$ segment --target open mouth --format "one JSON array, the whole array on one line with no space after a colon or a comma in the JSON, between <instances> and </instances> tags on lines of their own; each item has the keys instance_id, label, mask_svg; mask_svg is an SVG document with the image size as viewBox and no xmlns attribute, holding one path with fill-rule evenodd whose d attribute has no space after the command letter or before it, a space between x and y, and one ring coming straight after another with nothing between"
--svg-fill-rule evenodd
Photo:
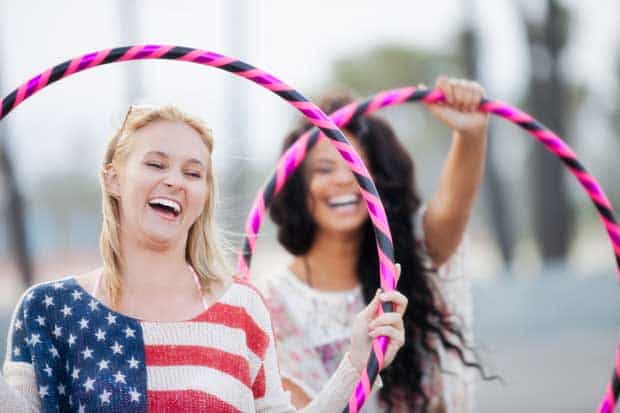
<instances>
[{"instance_id":1,"label":"open mouth","mask_svg":"<svg viewBox=\"0 0 620 413\"><path fill-rule=\"evenodd\" d=\"M162 215L169 219L173 219L179 216L182 210L181 205L177 202L169 199L163 198L154 198L148 201L149 206Z\"/></svg>"},{"instance_id":2,"label":"open mouth","mask_svg":"<svg viewBox=\"0 0 620 413\"><path fill-rule=\"evenodd\" d=\"M350 194L348 195L343 195L335 197L332 197L327 200L327 203L330 208L339 209L347 209L358 206L361 201L361 196L358 194Z\"/></svg>"}]
</instances>

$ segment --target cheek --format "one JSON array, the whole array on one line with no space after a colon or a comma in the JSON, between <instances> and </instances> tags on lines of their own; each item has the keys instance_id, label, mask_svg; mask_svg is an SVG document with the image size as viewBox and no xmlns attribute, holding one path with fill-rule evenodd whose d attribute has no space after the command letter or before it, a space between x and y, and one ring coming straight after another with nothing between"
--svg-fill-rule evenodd
<instances>
[{"instance_id":1,"label":"cheek","mask_svg":"<svg viewBox=\"0 0 620 413\"><path fill-rule=\"evenodd\" d=\"M307 188L306 203L308 208L310 212L314 212L316 208L316 204L320 202L321 194L323 186L321 179L315 176L311 178L308 184Z\"/></svg>"},{"instance_id":2,"label":"cheek","mask_svg":"<svg viewBox=\"0 0 620 413\"><path fill-rule=\"evenodd\" d=\"M122 191L130 195L135 194L140 194L148 191L152 185L156 182L155 178L149 174L145 173L137 167L131 165L126 168L122 177L121 178Z\"/></svg>"},{"instance_id":3,"label":"cheek","mask_svg":"<svg viewBox=\"0 0 620 413\"><path fill-rule=\"evenodd\" d=\"M192 189L190 193L191 197L190 203L191 203L192 210L196 211L196 215L200 215L209 197L207 185L202 183L197 183Z\"/></svg>"},{"instance_id":4,"label":"cheek","mask_svg":"<svg viewBox=\"0 0 620 413\"><path fill-rule=\"evenodd\" d=\"M308 193L310 197L317 200L324 196L329 189L330 185L329 178L326 176L315 174L310 179L308 186Z\"/></svg>"}]
</instances>

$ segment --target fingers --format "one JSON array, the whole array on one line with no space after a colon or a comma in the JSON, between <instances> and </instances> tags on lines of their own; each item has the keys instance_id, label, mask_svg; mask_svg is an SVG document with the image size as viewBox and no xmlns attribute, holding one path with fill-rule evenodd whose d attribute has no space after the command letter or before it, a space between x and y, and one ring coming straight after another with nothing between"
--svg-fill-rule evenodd
<instances>
[{"instance_id":1,"label":"fingers","mask_svg":"<svg viewBox=\"0 0 620 413\"><path fill-rule=\"evenodd\" d=\"M481 85L476 82L471 81L467 81L468 87L467 85L470 95L469 108L469 112L477 110L480 105L481 101L484 97L485 93L484 89Z\"/></svg>"},{"instance_id":2,"label":"fingers","mask_svg":"<svg viewBox=\"0 0 620 413\"><path fill-rule=\"evenodd\" d=\"M378 317L369 324L369 336L373 338L380 336L387 336L396 347L401 347L405 340L405 334L404 323L400 314L396 313L385 313Z\"/></svg>"},{"instance_id":3,"label":"fingers","mask_svg":"<svg viewBox=\"0 0 620 413\"><path fill-rule=\"evenodd\" d=\"M388 337L393 344L399 347L403 344L405 340L404 329L398 329L390 325L386 326L382 326L375 329L369 332L369 337L375 338L380 336L384 336Z\"/></svg>"},{"instance_id":4,"label":"fingers","mask_svg":"<svg viewBox=\"0 0 620 413\"><path fill-rule=\"evenodd\" d=\"M396 328L403 328L404 324L403 323L402 317L400 313L393 312L389 313L385 313L379 316L371 322L370 322L368 327L370 332L378 328L386 326L392 326Z\"/></svg>"},{"instance_id":5,"label":"fingers","mask_svg":"<svg viewBox=\"0 0 620 413\"><path fill-rule=\"evenodd\" d=\"M465 87L464 90L463 108L462 111L470 113L476 110L478 103L479 105L479 100L476 96L476 91L474 87Z\"/></svg>"},{"instance_id":6,"label":"fingers","mask_svg":"<svg viewBox=\"0 0 620 413\"><path fill-rule=\"evenodd\" d=\"M478 82L463 79L449 78L445 76L440 76L436 82L436 88L442 91L445 97L445 103L457 110L463 112L472 112L477 110L485 93L483 88Z\"/></svg>"},{"instance_id":7,"label":"fingers","mask_svg":"<svg viewBox=\"0 0 620 413\"><path fill-rule=\"evenodd\" d=\"M408 304L408 300L403 294L396 290L390 291L381 293L378 298L383 302L392 302L395 308L394 310L399 314L404 314Z\"/></svg>"},{"instance_id":8,"label":"fingers","mask_svg":"<svg viewBox=\"0 0 620 413\"><path fill-rule=\"evenodd\" d=\"M373 298L368 304L359 314L363 316L366 319L371 319L376 313L377 308L380 301L379 297L380 289L378 289L375 294Z\"/></svg>"},{"instance_id":9,"label":"fingers","mask_svg":"<svg viewBox=\"0 0 620 413\"><path fill-rule=\"evenodd\" d=\"M464 80L459 79L452 82L451 83L454 96L453 106L459 111L464 112L465 110L468 97L469 90L466 85Z\"/></svg>"},{"instance_id":10,"label":"fingers","mask_svg":"<svg viewBox=\"0 0 620 413\"><path fill-rule=\"evenodd\" d=\"M449 105L453 105L454 101L454 95L453 91L452 86L449 79L445 76L441 76L437 79L435 87L443 93L445 98L445 102Z\"/></svg>"}]
</instances>

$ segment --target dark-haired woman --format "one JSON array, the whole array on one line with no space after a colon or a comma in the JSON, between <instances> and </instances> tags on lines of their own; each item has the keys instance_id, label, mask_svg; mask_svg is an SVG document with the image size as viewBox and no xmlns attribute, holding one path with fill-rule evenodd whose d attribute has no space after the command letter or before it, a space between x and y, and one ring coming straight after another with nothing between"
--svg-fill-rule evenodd
<instances>
[{"instance_id":1,"label":"dark-haired woman","mask_svg":"<svg viewBox=\"0 0 620 413\"><path fill-rule=\"evenodd\" d=\"M486 150L488 116L476 110L484 94L483 87L472 81L440 77L435 84L446 96L445 104L427 106L434 116L453 131L452 144L441 174L437 190L427 204L422 203L416 188L413 162L386 121L374 116L361 117L347 126L345 133L364 160L374 179L386 209L394 241L396 261L403 266L398 288L409 298L409 306L404 316L406 339L393 364L381 372L383 387L375 391L364 412L470 412L472 408L472 380L469 366L480 369L469 350L471 312L467 280L462 273L461 242L482 177ZM353 316L371 299L379 285L376 246L371 224L356 181L345 163L327 141L321 139L309 152L304 162L291 178L272 206L271 215L278 228L278 240L293 256L292 262L280 272L266 278L264 287L278 340L279 361L285 387L291 391L294 403L299 407L307 404L336 369L346 349ZM348 103L351 99L335 98L322 107L328 113ZM309 126L305 125L287 136L282 150L289 147Z\"/></svg>"}]
</instances>

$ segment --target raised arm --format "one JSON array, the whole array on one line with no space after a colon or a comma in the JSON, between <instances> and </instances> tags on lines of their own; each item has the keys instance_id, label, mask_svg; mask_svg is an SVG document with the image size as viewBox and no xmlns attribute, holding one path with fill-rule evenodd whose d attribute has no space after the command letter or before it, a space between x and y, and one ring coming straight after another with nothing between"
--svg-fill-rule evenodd
<instances>
[{"instance_id":1,"label":"raised arm","mask_svg":"<svg viewBox=\"0 0 620 413\"><path fill-rule=\"evenodd\" d=\"M425 235L426 248L435 266L440 266L452 255L460 243L470 216L473 204L482 181L486 154L488 114L476 111L484 94L484 89L476 82L465 80L440 77L435 85L446 95L445 104L427 105L430 112L441 122L452 130L452 143L441 173L438 188L430 200L422 221Z\"/></svg>"}]
</instances>

